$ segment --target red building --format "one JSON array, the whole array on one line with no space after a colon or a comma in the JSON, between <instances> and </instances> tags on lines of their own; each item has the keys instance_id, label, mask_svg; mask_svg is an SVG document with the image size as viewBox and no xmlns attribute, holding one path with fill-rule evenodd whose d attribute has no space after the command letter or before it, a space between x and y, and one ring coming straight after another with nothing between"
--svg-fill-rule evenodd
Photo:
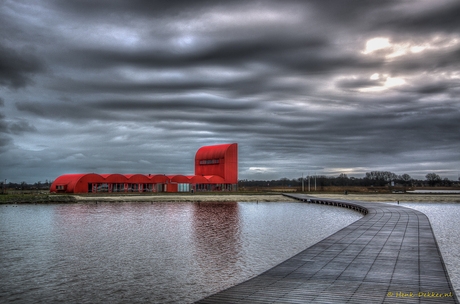
<instances>
[{"instance_id":1,"label":"red building","mask_svg":"<svg viewBox=\"0 0 460 304\"><path fill-rule=\"evenodd\" d=\"M238 167L238 158L237 143L233 144L219 145L202 147L197 152L195 158L195 175L144 175L136 174L132 175L106 174L101 175L92 173L86 174L78 174L64 175L57 178L53 183L49 192L64 193L96 193L107 192L111 193L122 192L166 192L237 191Z\"/></svg>"}]
</instances>

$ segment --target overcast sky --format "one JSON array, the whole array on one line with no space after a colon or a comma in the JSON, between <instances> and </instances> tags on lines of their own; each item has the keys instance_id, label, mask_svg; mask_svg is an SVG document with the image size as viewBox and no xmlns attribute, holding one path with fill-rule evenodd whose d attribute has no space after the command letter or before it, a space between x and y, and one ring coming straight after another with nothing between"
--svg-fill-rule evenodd
<instances>
[{"instance_id":1,"label":"overcast sky","mask_svg":"<svg viewBox=\"0 0 460 304\"><path fill-rule=\"evenodd\" d=\"M74 173L167 174L194 174L194 155L201 146L231 143L239 144L239 178L263 180L300 177L309 173L336 176L341 173L361 178L369 171L389 171L423 179L428 172L435 172L444 178L457 179L460 167L460 0L381 0L252 1L50 0L2 0L0 6L0 178L13 182L53 180L61 175Z\"/></svg>"}]
</instances>

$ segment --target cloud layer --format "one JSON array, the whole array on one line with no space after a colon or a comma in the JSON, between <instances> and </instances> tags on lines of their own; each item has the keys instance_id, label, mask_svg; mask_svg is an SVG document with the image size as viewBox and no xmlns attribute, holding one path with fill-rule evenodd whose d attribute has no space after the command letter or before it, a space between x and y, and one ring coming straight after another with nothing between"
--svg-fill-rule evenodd
<instances>
[{"instance_id":1,"label":"cloud layer","mask_svg":"<svg viewBox=\"0 0 460 304\"><path fill-rule=\"evenodd\" d=\"M311 173L337 175L341 173L362 177L366 171L385 170L420 178L430 171L455 180L460 169L460 23L460 3L454 0L381 1L229 1L119 1L86 0L66 1L43 0L32 2L7 0L0 4L0 162L3 178L19 182L53 179L62 174L92 172L100 173L193 174L194 153L202 146L238 142L240 179L294 178Z\"/></svg>"}]
</instances>

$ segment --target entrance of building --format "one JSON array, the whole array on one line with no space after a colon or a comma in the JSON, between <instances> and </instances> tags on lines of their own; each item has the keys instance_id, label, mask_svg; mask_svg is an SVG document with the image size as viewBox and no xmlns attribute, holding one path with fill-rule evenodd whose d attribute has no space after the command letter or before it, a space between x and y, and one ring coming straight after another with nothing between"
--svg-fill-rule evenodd
<instances>
[{"instance_id":1,"label":"entrance of building","mask_svg":"<svg viewBox=\"0 0 460 304\"><path fill-rule=\"evenodd\" d=\"M157 190L157 192L166 192L167 190L167 185L163 183L158 183L156 184Z\"/></svg>"}]
</instances>

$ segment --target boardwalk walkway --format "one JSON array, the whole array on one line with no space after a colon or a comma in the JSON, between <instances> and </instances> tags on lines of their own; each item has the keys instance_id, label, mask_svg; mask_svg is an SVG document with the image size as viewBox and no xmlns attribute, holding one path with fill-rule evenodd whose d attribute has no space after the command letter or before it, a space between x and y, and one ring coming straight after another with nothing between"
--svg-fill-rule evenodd
<instances>
[{"instance_id":1,"label":"boardwalk walkway","mask_svg":"<svg viewBox=\"0 0 460 304\"><path fill-rule=\"evenodd\" d=\"M428 219L423 213L412 209L383 203L337 200L328 200L295 194L285 194L286 196L313 203L327 204L356 209L366 215L361 219L269 270L247 281L208 297L196 303L383 303L459 303L451 284Z\"/></svg>"}]
</instances>

